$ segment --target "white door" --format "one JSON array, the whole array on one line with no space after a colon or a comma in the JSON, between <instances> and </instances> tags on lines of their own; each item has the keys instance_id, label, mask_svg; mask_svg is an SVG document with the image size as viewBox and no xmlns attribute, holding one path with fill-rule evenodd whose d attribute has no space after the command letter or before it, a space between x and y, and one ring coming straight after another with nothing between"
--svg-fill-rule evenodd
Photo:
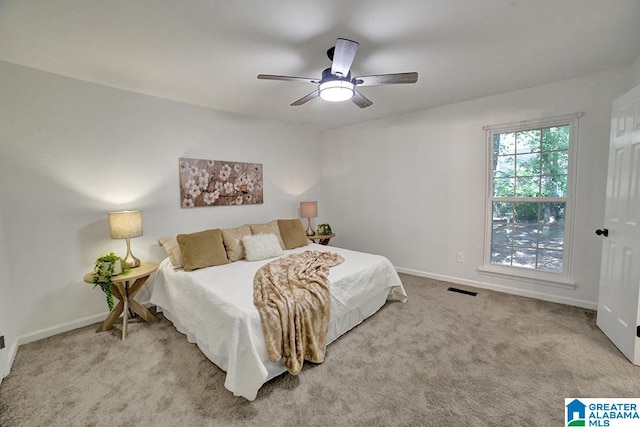
<instances>
[{"instance_id":1,"label":"white door","mask_svg":"<svg viewBox=\"0 0 640 427\"><path fill-rule=\"evenodd\" d=\"M640 112L640 85L613 102L606 197L605 220L602 229L598 230L603 240L603 246L597 320L597 324L610 339L633 364L640 365L640 303Z\"/></svg>"}]
</instances>

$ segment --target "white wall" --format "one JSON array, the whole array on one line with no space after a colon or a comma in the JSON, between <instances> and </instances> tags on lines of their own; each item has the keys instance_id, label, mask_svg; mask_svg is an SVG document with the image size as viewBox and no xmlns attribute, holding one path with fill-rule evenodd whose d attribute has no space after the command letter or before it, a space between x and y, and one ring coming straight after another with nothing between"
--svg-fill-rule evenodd
<instances>
[{"instance_id":1,"label":"white wall","mask_svg":"<svg viewBox=\"0 0 640 427\"><path fill-rule=\"evenodd\" d=\"M638 57L634 63L632 65L633 72L635 77L635 83L636 85L640 85L640 57Z\"/></svg>"},{"instance_id":2,"label":"white wall","mask_svg":"<svg viewBox=\"0 0 640 427\"><path fill-rule=\"evenodd\" d=\"M298 217L299 200L318 198L321 167L306 159L319 158L320 150L316 135L303 128L263 121L101 86L7 63L0 61L0 164L1 224L7 250L6 259L0 258L0 266L11 278L9 286L3 285L2 301L9 293L14 332L21 343L101 320L107 311L103 292L82 281L83 275L91 270L96 257L111 251L124 255L126 246L123 240L110 240L106 218L109 211L128 208L143 210L144 236L131 241L133 254L145 261L159 261L165 256L157 244L158 237L208 228L238 226L248 222L264 222L283 217ZM184 157L263 163L265 204L184 209L179 208L178 160Z\"/></svg>"},{"instance_id":3,"label":"white wall","mask_svg":"<svg viewBox=\"0 0 640 427\"><path fill-rule=\"evenodd\" d=\"M581 78L451 105L327 132L323 136L326 203L332 215L330 221L337 235L336 245L384 254L398 267L406 271L578 305L595 307L597 301L601 240L594 233L603 220L611 101L633 86L632 67L625 67ZM586 113L580 121L574 275L578 288L571 290L495 278L477 273L483 257L486 167L486 141L482 126L575 113ZM465 252L466 262L456 263L456 252Z\"/></svg>"}]
</instances>

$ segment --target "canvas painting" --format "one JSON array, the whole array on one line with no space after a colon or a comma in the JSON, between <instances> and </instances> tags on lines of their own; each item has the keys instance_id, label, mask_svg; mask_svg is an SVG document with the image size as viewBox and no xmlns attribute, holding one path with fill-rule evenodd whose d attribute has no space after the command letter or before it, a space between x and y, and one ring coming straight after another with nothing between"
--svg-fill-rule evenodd
<instances>
[{"instance_id":1,"label":"canvas painting","mask_svg":"<svg viewBox=\"0 0 640 427\"><path fill-rule=\"evenodd\" d=\"M182 208L188 208L204 206L259 204L263 204L263 179L262 164L213 160L179 158L180 194Z\"/></svg>"}]
</instances>

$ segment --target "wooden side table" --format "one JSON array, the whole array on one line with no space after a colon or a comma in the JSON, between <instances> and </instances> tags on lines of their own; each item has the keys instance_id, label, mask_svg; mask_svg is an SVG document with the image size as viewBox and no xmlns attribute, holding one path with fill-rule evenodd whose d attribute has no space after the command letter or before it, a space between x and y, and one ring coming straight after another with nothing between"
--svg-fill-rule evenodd
<instances>
[{"instance_id":1,"label":"wooden side table","mask_svg":"<svg viewBox=\"0 0 640 427\"><path fill-rule=\"evenodd\" d=\"M311 236L307 236L309 240L313 241L314 243L318 243L322 245L328 245L331 239L332 238L336 236L333 232L332 234L326 235L321 235L315 234Z\"/></svg>"},{"instance_id":2,"label":"wooden side table","mask_svg":"<svg viewBox=\"0 0 640 427\"><path fill-rule=\"evenodd\" d=\"M159 264L153 263L141 263L140 266L130 269L129 273L115 276L112 277L112 290L113 294L119 301L95 332L100 332L112 329L115 322L119 318L120 314L124 312L123 317L122 340L126 337L129 310L133 311L148 323L160 320L146 307L142 305L134 299L135 295L145 283L150 275L157 270ZM86 283L93 283L93 272L85 275L83 279Z\"/></svg>"}]
</instances>

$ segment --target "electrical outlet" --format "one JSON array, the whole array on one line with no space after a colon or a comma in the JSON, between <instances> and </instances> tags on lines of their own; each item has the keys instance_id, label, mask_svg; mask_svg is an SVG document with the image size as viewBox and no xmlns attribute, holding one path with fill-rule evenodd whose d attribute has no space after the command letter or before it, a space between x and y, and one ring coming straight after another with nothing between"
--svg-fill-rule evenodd
<instances>
[{"instance_id":1,"label":"electrical outlet","mask_svg":"<svg viewBox=\"0 0 640 427\"><path fill-rule=\"evenodd\" d=\"M459 263L463 263L465 259L464 254L464 252L457 252L456 261Z\"/></svg>"}]
</instances>

